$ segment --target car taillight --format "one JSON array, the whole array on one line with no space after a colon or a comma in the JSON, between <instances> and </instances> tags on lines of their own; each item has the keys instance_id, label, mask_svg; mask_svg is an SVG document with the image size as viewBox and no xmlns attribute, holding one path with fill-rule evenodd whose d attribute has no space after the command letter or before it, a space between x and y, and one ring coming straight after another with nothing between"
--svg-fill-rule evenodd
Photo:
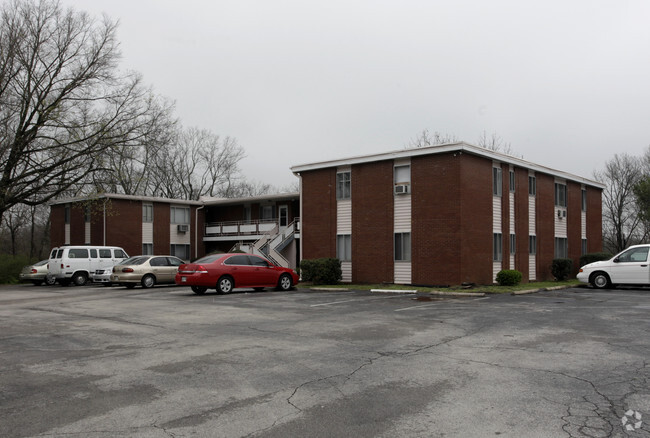
<instances>
[{"instance_id":1,"label":"car taillight","mask_svg":"<svg viewBox=\"0 0 650 438\"><path fill-rule=\"evenodd\" d=\"M64 270L64 265L62 262L60 266L62 270L63 268Z\"/></svg>"},{"instance_id":2,"label":"car taillight","mask_svg":"<svg viewBox=\"0 0 650 438\"><path fill-rule=\"evenodd\" d=\"M129 273L133 272L135 271L131 268L124 268L123 267L122 272Z\"/></svg>"},{"instance_id":3,"label":"car taillight","mask_svg":"<svg viewBox=\"0 0 650 438\"><path fill-rule=\"evenodd\" d=\"M198 273L208 273L207 269L202 265L198 265L195 272Z\"/></svg>"},{"instance_id":4,"label":"car taillight","mask_svg":"<svg viewBox=\"0 0 650 438\"><path fill-rule=\"evenodd\" d=\"M36 274L37 272L37 270L33 268L32 267L31 272L32 274Z\"/></svg>"}]
</instances>

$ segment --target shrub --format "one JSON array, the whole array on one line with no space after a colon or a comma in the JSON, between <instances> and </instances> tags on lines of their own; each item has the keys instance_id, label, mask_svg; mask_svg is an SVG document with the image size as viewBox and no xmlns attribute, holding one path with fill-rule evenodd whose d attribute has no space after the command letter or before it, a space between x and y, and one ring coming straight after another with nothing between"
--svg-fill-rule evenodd
<instances>
[{"instance_id":1,"label":"shrub","mask_svg":"<svg viewBox=\"0 0 650 438\"><path fill-rule=\"evenodd\" d=\"M32 264L27 256L22 256L0 255L0 284L15 283L19 282L19 273L24 266Z\"/></svg>"},{"instance_id":2,"label":"shrub","mask_svg":"<svg viewBox=\"0 0 650 438\"><path fill-rule=\"evenodd\" d=\"M318 259L302 260L300 266L301 277L303 281L310 281L315 284L335 284L342 279L341 263L339 259L333 258L322 258Z\"/></svg>"},{"instance_id":3,"label":"shrub","mask_svg":"<svg viewBox=\"0 0 650 438\"><path fill-rule=\"evenodd\" d=\"M567 279L571 273L572 267L572 259L566 259L560 258L562 259L553 259L551 269L553 275L557 281L562 281Z\"/></svg>"},{"instance_id":4,"label":"shrub","mask_svg":"<svg viewBox=\"0 0 650 438\"><path fill-rule=\"evenodd\" d=\"M609 260L612 256L612 254L606 253L591 253L589 254L585 254L580 257L579 262L581 267L586 265L587 264L599 261L605 260Z\"/></svg>"},{"instance_id":5,"label":"shrub","mask_svg":"<svg viewBox=\"0 0 650 438\"><path fill-rule=\"evenodd\" d=\"M522 279L522 273L516 270L502 270L497 274L496 279L497 283L501 286L514 286L520 283Z\"/></svg>"}]
</instances>

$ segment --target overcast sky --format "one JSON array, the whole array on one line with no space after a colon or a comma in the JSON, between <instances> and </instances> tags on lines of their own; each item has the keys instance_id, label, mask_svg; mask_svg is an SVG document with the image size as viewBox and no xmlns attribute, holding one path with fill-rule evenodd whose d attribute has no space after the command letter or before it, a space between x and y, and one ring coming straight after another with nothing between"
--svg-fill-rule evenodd
<instances>
[{"instance_id":1,"label":"overcast sky","mask_svg":"<svg viewBox=\"0 0 650 438\"><path fill-rule=\"evenodd\" d=\"M236 137L247 153L240 166L248 179L285 187L296 180L289 168L294 165L402 149L424 129L449 134L474 145L483 132L496 133L526 160L589 178L618 152L641 156L650 144L650 1L548 0L543 1L455 0L344 0L313 1L307 0L61 0L63 4L98 15L103 13L120 22L118 33L123 58L121 68L139 71L156 93L173 99L183 124L208 129L219 135Z\"/></svg>"}]
</instances>

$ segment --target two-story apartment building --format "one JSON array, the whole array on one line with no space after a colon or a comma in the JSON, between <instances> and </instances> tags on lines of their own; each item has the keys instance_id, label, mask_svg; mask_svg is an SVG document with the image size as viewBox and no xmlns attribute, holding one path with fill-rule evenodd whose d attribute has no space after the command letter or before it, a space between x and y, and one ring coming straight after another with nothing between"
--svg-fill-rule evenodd
<instances>
[{"instance_id":1,"label":"two-story apartment building","mask_svg":"<svg viewBox=\"0 0 650 438\"><path fill-rule=\"evenodd\" d=\"M576 267L581 253L600 251L602 246L602 215L601 198L603 186L597 182L461 142L452 144L404 150L295 166L291 170L300 177L301 195L301 253L303 258L338 257L342 262L344 281L436 285L471 283L491 284L501 269L516 269L522 272L525 281L552 279L550 269L553 258L572 258Z\"/></svg>"}]
</instances>

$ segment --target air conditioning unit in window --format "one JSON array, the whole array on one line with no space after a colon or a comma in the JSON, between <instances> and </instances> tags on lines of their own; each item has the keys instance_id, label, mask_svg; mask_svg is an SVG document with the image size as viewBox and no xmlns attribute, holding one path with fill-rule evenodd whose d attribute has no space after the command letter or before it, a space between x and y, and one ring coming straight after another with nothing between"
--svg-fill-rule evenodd
<instances>
[{"instance_id":1,"label":"air conditioning unit in window","mask_svg":"<svg viewBox=\"0 0 650 438\"><path fill-rule=\"evenodd\" d=\"M401 184L399 185L395 185L394 188L394 193L397 194L406 194L410 193L410 185L405 184Z\"/></svg>"},{"instance_id":2,"label":"air conditioning unit in window","mask_svg":"<svg viewBox=\"0 0 650 438\"><path fill-rule=\"evenodd\" d=\"M189 231L189 225L185 224L178 224L177 227L177 231L180 233L185 233Z\"/></svg>"}]
</instances>

